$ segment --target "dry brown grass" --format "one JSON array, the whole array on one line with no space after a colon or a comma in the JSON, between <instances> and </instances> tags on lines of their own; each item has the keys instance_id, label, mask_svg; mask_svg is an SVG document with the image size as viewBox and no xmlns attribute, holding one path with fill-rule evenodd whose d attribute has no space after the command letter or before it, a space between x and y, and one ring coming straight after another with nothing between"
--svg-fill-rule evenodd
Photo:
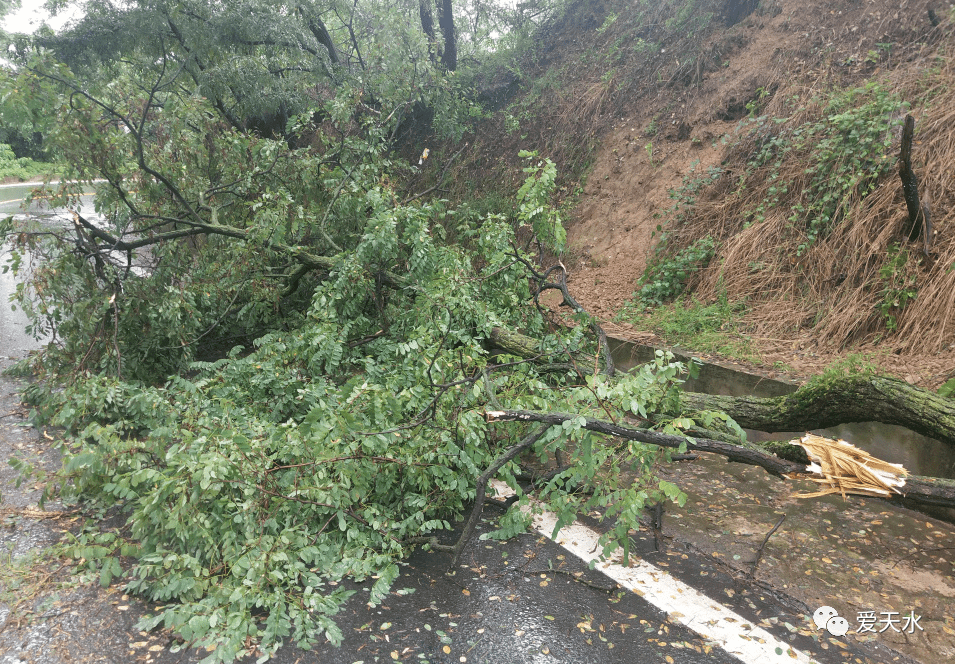
<instances>
[{"instance_id":1,"label":"dry brown grass","mask_svg":"<svg viewBox=\"0 0 955 664\"><path fill-rule=\"evenodd\" d=\"M805 172L812 148L788 154L774 181L769 178L774 169L767 166L746 176L745 186L738 186L747 161L769 133L789 130L823 115L827 96L818 85L781 87L765 110L767 115L790 118L781 125L766 124L766 129L746 137L732 150L724 177L701 195L693 213L682 225L671 230L670 247L683 247L708 234L719 240L719 251L695 284L695 295L709 301L724 293L731 299L744 299L752 306L748 317L757 335L790 336L810 328L823 347L840 350L864 341L879 340L890 349L911 353L934 353L955 344L955 225L953 219L952 165L955 161L955 65L952 58L927 48L918 56L926 74L919 80L911 80L911 73L920 69L910 66L882 76L880 83L912 104L917 121L913 162L920 181L920 192L931 200L936 238L928 256L923 256L921 243L910 243L902 232L907 216L896 167L882 177L867 197L852 196L843 203L844 219L800 254L797 248L807 240L805 225L789 222L790 209L804 196L809 177ZM881 311L888 294L907 280L915 279L918 296L905 306ZM754 221L752 211L766 198L772 185L787 181L789 190L761 221ZM879 272L896 246L909 257L894 281ZM897 164L900 126L895 129L894 143L885 156ZM796 99L802 105L797 112L785 107ZM893 327L887 314L896 319Z\"/></svg>"}]
</instances>

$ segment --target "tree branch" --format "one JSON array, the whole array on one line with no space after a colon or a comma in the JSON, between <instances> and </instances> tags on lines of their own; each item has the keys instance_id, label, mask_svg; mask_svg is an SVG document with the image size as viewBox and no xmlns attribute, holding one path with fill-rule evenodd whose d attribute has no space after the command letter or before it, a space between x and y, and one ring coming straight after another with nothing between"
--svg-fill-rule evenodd
<instances>
[{"instance_id":1,"label":"tree branch","mask_svg":"<svg viewBox=\"0 0 955 664\"><path fill-rule=\"evenodd\" d=\"M718 454L734 461L761 467L777 477L808 474L806 453L801 446L778 442L764 443L763 447L771 448L774 453L768 453L755 444L732 444L708 439L676 436L619 425L585 416L582 428L594 432L667 448L677 448L685 444L688 450ZM910 499L920 504L949 507L955 507L955 481L937 478L908 476L902 486L897 487L899 494L893 494L888 500ZM561 413L545 413L521 410L487 411L484 416L488 422L537 422L550 426L558 426L567 421L576 420L581 416ZM786 460L802 458L806 461Z\"/></svg>"},{"instance_id":2,"label":"tree branch","mask_svg":"<svg viewBox=\"0 0 955 664\"><path fill-rule=\"evenodd\" d=\"M487 484L505 464L522 452L535 444L550 427L546 426L539 428L514 445L509 448L492 463L477 480L475 502L461 535L451 550L453 553L452 560L449 566L449 571L456 567L462 551L464 547L473 534L483 512L483 505L485 500Z\"/></svg>"}]
</instances>

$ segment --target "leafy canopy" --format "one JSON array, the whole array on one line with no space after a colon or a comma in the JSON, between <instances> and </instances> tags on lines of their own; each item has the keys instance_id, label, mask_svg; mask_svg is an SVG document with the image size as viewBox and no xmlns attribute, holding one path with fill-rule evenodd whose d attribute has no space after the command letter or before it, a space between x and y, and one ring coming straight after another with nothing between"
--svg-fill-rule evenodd
<instances>
[{"instance_id":1,"label":"leafy canopy","mask_svg":"<svg viewBox=\"0 0 955 664\"><path fill-rule=\"evenodd\" d=\"M419 193L416 165L398 157L398 139L417 106L436 108L433 125L454 141L473 107L451 74L434 65L418 26L407 23L400 4L156 2L90 3L87 17L70 31L20 46L18 67L2 80L4 116L39 129L65 164L64 184L48 187L52 206L73 206L71 218L36 228L13 216L1 222L0 235L14 244L13 265L23 279L20 297L37 334L52 333L51 342L26 364L45 378L27 390L36 421L65 427L64 464L46 493L126 515L125 529L77 533L66 550L107 584L121 575L130 589L163 605L142 627L170 626L188 646L210 647L209 661L230 661L254 651L266 658L283 644L342 638L333 617L349 596L340 581L374 578L369 601L383 600L410 549L451 528L474 499L476 481L510 443L521 426L487 424L486 406L664 419L671 431L687 430L694 421L679 414L680 365L661 355L652 366L614 382L578 361L595 350L587 326L554 332L540 311L529 306L532 257L516 243L514 227L527 222L543 245L558 251L565 241L559 215L547 203L557 168L546 158L528 167L514 219L495 212L480 215ZM577 510L601 508L617 521L604 540L606 553L628 542L645 504L686 498L678 488L655 478L654 469L669 453L640 444L614 445L581 428L580 418L545 431L530 452L547 464L566 461L539 490L566 525ZM492 352L498 329L520 330L539 339L530 359ZM83 184L96 186L95 214L75 206ZM498 535L520 530L520 511L510 511ZM516 488L519 465L511 461L499 473ZM124 572L118 556L135 560Z\"/></svg>"}]
</instances>

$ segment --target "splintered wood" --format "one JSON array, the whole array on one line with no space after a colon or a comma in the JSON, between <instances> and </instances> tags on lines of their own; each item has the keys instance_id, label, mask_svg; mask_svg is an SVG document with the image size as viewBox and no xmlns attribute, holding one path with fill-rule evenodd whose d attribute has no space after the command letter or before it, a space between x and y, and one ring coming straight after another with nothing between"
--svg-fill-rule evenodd
<instances>
[{"instance_id":1,"label":"splintered wood","mask_svg":"<svg viewBox=\"0 0 955 664\"><path fill-rule=\"evenodd\" d=\"M853 494L885 497L893 493L900 494L898 488L905 484L904 477L908 474L902 465L890 463L877 458L842 440L835 440L811 434L807 434L800 439L790 443L804 447L812 463L806 468L815 475L800 475L794 476L811 480L826 487L816 492L793 494L797 498L809 498L838 493L845 499L847 494Z\"/></svg>"}]
</instances>

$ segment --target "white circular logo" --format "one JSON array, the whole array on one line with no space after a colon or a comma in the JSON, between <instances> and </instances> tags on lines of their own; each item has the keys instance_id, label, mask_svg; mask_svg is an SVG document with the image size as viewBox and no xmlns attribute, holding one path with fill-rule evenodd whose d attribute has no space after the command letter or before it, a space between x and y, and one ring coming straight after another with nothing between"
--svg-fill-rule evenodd
<instances>
[{"instance_id":1,"label":"white circular logo","mask_svg":"<svg viewBox=\"0 0 955 664\"><path fill-rule=\"evenodd\" d=\"M849 623L845 618L838 616L834 616L827 621L826 628L831 635L836 636L842 636L846 634L849 628Z\"/></svg>"},{"instance_id":2,"label":"white circular logo","mask_svg":"<svg viewBox=\"0 0 955 664\"><path fill-rule=\"evenodd\" d=\"M838 616L838 612L833 607L827 606L823 606L818 608L813 615L814 622L819 629L826 628L827 624L831 618Z\"/></svg>"}]
</instances>

